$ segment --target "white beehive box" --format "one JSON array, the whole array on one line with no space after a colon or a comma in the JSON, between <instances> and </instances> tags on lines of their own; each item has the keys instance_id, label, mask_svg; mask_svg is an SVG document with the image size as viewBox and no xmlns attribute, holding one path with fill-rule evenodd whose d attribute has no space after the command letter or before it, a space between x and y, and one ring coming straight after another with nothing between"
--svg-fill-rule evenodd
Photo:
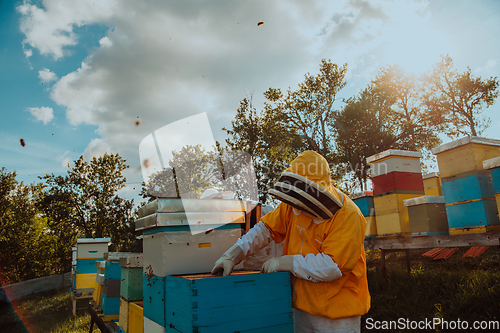
<instances>
[{"instance_id":1,"label":"white beehive box","mask_svg":"<svg viewBox=\"0 0 500 333\"><path fill-rule=\"evenodd\" d=\"M77 254L76 259L88 259L103 258L104 253L108 251L108 246L111 240L110 238L95 238L97 239L89 238L81 238L77 240Z\"/></svg>"}]
</instances>

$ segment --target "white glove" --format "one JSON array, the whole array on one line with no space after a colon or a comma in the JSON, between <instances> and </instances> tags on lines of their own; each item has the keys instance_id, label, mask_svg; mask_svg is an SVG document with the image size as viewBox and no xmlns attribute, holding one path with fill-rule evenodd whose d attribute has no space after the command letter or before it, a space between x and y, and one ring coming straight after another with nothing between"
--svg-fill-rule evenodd
<instances>
[{"instance_id":1,"label":"white glove","mask_svg":"<svg viewBox=\"0 0 500 333\"><path fill-rule=\"evenodd\" d=\"M265 273L283 271L289 271L296 277L313 282L319 282L332 281L342 277L342 273L331 257L323 253L315 255L311 253L305 256L299 255L286 255L281 257L268 259L262 266L261 273Z\"/></svg>"},{"instance_id":2,"label":"white glove","mask_svg":"<svg viewBox=\"0 0 500 333\"><path fill-rule=\"evenodd\" d=\"M282 271L286 271L293 272L293 264L294 256L292 255L286 255L284 256L271 258L265 262L264 263L261 270L261 273L268 273Z\"/></svg>"},{"instance_id":3,"label":"white glove","mask_svg":"<svg viewBox=\"0 0 500 333\"><path fill-rule=\"evenodd\" d=\"M235 265L239 264L244 258L243 251L236 243L231 248L224 253L215 263L215 265L211 272L212 275L217 275L228 276L233 269Z\"/></svg>"}]
</instances>

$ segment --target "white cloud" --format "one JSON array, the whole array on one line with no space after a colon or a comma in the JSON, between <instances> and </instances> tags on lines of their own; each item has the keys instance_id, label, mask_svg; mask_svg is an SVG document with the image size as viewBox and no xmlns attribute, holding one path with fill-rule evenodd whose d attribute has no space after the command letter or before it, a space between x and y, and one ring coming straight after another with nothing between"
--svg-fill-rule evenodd
<instances>
[{"instance_id":1,"label":"white cloud","mask_svg":"<svg viewBox=\"0 0 500 333\"><path fill-rule=\"evenodd\" d=\"M104 155L106 153L111 154L112 152L110 146L103 140L98 138L92 140L85 150L84 149L83 155L86 160L90 160L92 157L96 157Z\"/></svg>"},{"instance_id":2,"label":"white cloud","mask_svg":"<svg viewBox=\"0 0 500 333\"><path fill-rule=\"evenodd\" d=\"M39 77L42 83L49 83L58 79L55 73L46 68L44 68L37 73L39 73Z\"/></svg>"},{"instance_id":3,"label":"white cloud","mask_svg":"<svg viewBox=\"0 0 500 333\"><path fill-rule=\"evenodd\" d=\"M489 59L485 65L481 67L478 67L473 71L477 74L481 74L486 72L497 67L497 61L494 59Z\"/></svg>"},{"instance_id":4,"label":"white cloud","mask_svg":"<svg viewBox=\"0 0 500 333\"><path fill-rule=\"evenodd\" d=\"M49 107L31 107L27 109L38 121L42 121L45 126L48 122L49 122L54 119L53 109Z\"/></svg>"}]
</instances>

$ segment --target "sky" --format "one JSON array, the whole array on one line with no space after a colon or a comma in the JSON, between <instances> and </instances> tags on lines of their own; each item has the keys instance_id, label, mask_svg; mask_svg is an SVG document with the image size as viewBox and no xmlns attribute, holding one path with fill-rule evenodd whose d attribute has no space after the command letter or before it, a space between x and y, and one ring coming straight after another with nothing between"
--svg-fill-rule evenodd
<instances>
[{"instance_id":1,"label":"sky","mask_svg":"<svg viewBox=\"0 0 500 333\"><path fill-rule=\"evenodd\" d=\"M329 59L338 64L348 63L347 86L339 93L336 108L343 107L341 99L358 94L376 75L381 67L398 64L406 70L419 74L429 71L442 55L449 54L458 70L462 72L469 66L474 75L486 78L499 76L500 48L498 33L500 29L500 1L471 1L455 0L427 1L395 0L363 1L359 0L315 1L205 1L63 0L23 1L5 0L0 2L0 162L0 166L16 172L18 181L31 182L48 173L65 174L68 164L83 155L88 159L106 152L119 154L127 160L127 188L121 192L124 197L137 198L142 180L139 146L141 141L160 128L191 116L206 113L214 139L222 142L226 137L222 127L229 127L241 99L252 96L257 110L263 107L263 92L269 88L296 89L306 73L318 74L321 59ZM500 140L500 101L483 113L492 120L491 126L481 136ZM196 129L185 135L198 136Z\"/></svg>"}]
</instances>

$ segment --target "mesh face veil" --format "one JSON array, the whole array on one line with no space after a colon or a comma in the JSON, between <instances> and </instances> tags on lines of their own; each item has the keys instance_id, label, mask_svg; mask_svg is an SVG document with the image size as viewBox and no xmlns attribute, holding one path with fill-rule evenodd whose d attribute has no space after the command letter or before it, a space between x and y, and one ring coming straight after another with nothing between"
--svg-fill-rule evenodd
<instances>
[{"instance_id":1,"label":"mesh face veil","mask_svg":"<svg viewBox=\"0 0 500 333\"><path fill-rule=\"evenodd\" d=\"M279 180L269 192L273 196L277 199L297 209L310 214L314 217L323 220L332 218L339 209L343 207L342 203L330 193L327 189L303 176L285 170L282 174Z\"/></svg>"}]
</instances>

